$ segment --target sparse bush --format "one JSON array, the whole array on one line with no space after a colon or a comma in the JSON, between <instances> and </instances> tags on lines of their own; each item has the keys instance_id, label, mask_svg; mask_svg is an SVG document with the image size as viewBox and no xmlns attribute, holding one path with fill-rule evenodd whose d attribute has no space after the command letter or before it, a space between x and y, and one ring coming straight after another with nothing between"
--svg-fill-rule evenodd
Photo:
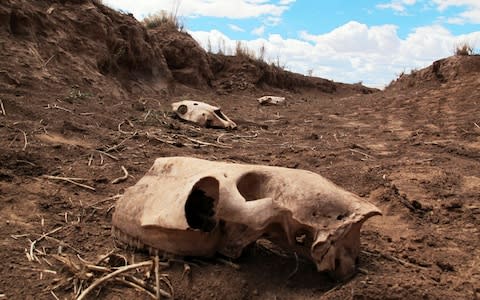
<instances>
[{"instance_id":1,"label":"sparse bush","mask_svg":"<svg viewBox=\"0 0 480 300\"><path fill-rule=\"evenodd\" d=\"M212 53L212 45L210 39L211 38L208 38L207 45L207 51L208 53Z\"/></svg>"},{"instance_id":2,"label":"sparse bush","mask_svg":"<svg viewBox=\"0 0 480 300\"><path fill-rule=\"evenodd\" d=\"M236 45L235 54L236 56L249 58L250 59L255 60L255 53L246 46L243 45L241 41L237 41Z\"/></svg>"},{"instance_id":3,"label":"sparse bush","mask_svg":"<svg viewBox=\"0 0 480 300\"><path fill-rule=\"evenodd\" d=\"M464 43L456 46L455 49L455 55L460 56L464 56L473 55L473 48L469 43L465 42Z\"/></svg>"},{"instance_id":4,"label":"sparse bush","mask_svg":"<svg viewBox=\"0 0 480 300\"><path fill-rule=\"evenodd\" d=\"M219 38L218 43L217 50L217 54L227 55L226 50L226 43L224 39L223 38Z\"/></svg>"},{"instance_id":5,"label":"sparse bush","mask_svg":"<svg viewBox=\"0 0 480 300\"><path fill-rule=\"evenodd\" d=\"M144 18L142 22L146 28L151 29L161 27L161 26L170 28L175 29L179 31L183 31L184 27L175 13L170 13L162 9L160 12L150 15Z\"/></svg>"},{"instance_id":6,"label":"sparse bush","mask_svg":"<svg viewBox=\"0 0 480 300\"><path fill-rule=\"evenodd\" d=\"M259 51L259 55L258 59L261 61L264 61L265 57L266 49L264 44L262 42L262 46L261 46Z\"/></svg>"}]
</instances>

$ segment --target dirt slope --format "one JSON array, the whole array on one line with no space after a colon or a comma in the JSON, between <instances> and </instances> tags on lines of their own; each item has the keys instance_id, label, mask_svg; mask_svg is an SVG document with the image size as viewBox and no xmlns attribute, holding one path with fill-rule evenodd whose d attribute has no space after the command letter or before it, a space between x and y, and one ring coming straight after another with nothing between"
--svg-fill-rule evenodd
<instances>
[{"instance_id":1,"label":"dirt slope","mask_svg":"<svg viewBox=\"0 0 480 300\"><path fill-rule=\"evenodd\" d=\"M401 77L383 92L288 73L249 59L206 54L184 33L145 29L130 16L118 13L90 1L6 1L0 3L0 139L0 299L54 299L52 292L61 299L74 297L75 289L86 286L103 275L102 270L86 271L84 259L94 264L103 255L113 251L131 263L148 260L148 254L115 248L110 232L115 196L136 182L148 169L156 157L178 155L307 169L321 174L343 187L369 199L383 210L384 216L371 219L363 228L359 272L348 282L338 283L315 271L314 266L302 259L297 263L293 255L264 244L252 248L233 264L217 259L208 260L188 259L189 273L184 274L184 263L177 260L160 272L168 274L177 299L477 299L480 293L480 153L480 56L447 58L413 74ZM200 128L170 117L168 103L186 98L218 104L240 127L230 132ZM146 294L112 280L91 293L89 299L118 299L147 298ZM266 92L287 96L288 106L259 107L254 99ZM131 175L120 184L111 184L113 179L123 176L122 165ZM76 178L84 187L47 176ZM116 255L107 262L112 265L122 264L124 259ZM144 268L134 275L152 283Z\"/></svg>"}]
</instances>

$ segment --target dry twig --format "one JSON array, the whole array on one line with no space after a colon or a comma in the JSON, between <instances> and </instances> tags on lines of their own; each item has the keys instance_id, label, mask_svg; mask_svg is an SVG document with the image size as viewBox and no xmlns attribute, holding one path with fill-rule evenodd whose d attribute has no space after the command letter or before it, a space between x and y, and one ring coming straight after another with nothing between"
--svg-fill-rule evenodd
<instances>
[{"instance_id":1,"label":"dry twig","mask_svg":"<svg viewBox=\"0 0 480 300\"><path fill-rule=\"evenodd\" d=\"M58 104L53 104L52 106L49 104L46 105L48 106L44 109L57 109L65 111L70 113L74 113L73 111L62 107L57 105Z\"/></svg>"},{"instance_id":2,"label":"dry twig","mask_svg":"<svg viewBox=\"0 0 480 300\"><path fill-rule=\"evenodd\" d=\"M22 130L17 128L18 131L19 129L20 133L21 131L24 137L24 145L22 149L22 151L25 151L28 144L27 136L25 131Z\"/></svg>"},{"instance_id":3,"label":"dry twig","mask_svg":"<svg viewBox=\"0 0 480 300\"><path fill-rule=\"evenodd\" d=\"M232 262L228 260L221 258L220 258L215 259L219 262L220 262L226 265L231 267L236 270L239 270L240 268L240 266L239 265Z\"/></svg>"},{"instance_id":4,"label":"dry twig","mask_svg":"<svg viewBox=\"0 0 480 300\"><path fill-rule=\"evenodd\" d=\"M217 144L206 142L199 140L183 135L177 135L184 138L195 143L196 143L200 145L211 146L219 148L229 149L233 148L231 146L221 145L222 144Z\"/></svg>"},{"instance_id":5,"label":"dry twig","mask_svg":"<svg viewBox=\"0 0 480 300\"><path fill-rule=\"evenodd\" d=\"M124 139L119 143L118 144L108 148L105 150L103 151L106 153L110 152L114 150L116 150L124 143L128 140L135 136L138 133L136 132L135 132L131 134L132 135Z\"/></svg>"},{"instance_id":6,"label":"dry twig","mask_svg":"<svg viewBox=\"0 0 480 300\"><path fill-rule=\"evenodd\" d=\"M55 54L54 54L44 63L43 67L45 68L50 61L55 57Z\"/></svg>"},{"instance_id":7,"label":"dry twig","mask_svg":"<svg viewBox=\"0 0 480 300\"><path fill-rule=\"evenodd\" d=\"M95 150L100 153L100 155L104 154L105 155L110 158L116 161L117 161L120 159L115 156L100 150ZM101 161L100 165L104 164L103 163L103 157L101 156Z\"/></svg>"},{"instance_id":8,"label":"dry twig","mask_svg":"<svg viewBox=\"0 0 480 300\"><path fill-rule=\"evenodd\" d=\"M368 251L362 250L361 253L371 256L382 257L388 260L397 262L405 266L409 266L416 267L421 269L425 269L424 267L414 264L411 263L395 257L391 255L382 253L373 253Z\"/></svg>"},{"instance_id":9,"label":"dry twig","mask_svg":"<svg viewBox=\"0 0 480 300\"><path fill-rule=\"evenodd\" d=\"M133 282L126 279L116 278L114 280L124 284L132 287L145 293L153 299L161 299L161 298L152 293L146 288Z\"/></svg>"},{"instance_id":10,"label":"dry twig","mask_svg":"<svg viewBox=\"0 0 480 300\"><path fill-rule=\"evenodd\" d=\"M374 157L370 155L355 149L351 148L349 148L350 151L363 155L368 158L374 160L372 159L376 159Z\"/></svg>"},{"instance_id":11,"label":"dry twig","mask_svg":"<svg viewBox=\"0 0 480 300\"><path fill-rule=\"evenodd\" d=\"M90 208L108 201L117 199L123 195L118 194L95 202L94 203L87 206L84 208Z\"/></svg>"},{"instance_id":12,"label":"dry twig","mask_svg":"<svg viewBox=\"0 0 480 300\"><path fill-rule=\"evenodd\" d=\"M2 99L0 99L0 105L1 111L3 116L6 116L6 113Z\"/></svg>"},{"instance_id":13,"label":"dry twig","mask_svg":"<svg viewBox=\"0 0 480 300\"><path fill-rule=\"evenodd\" d=\"M126 121L122 121L122 122L118 124L118 130L120 133L127 134L133 134L136 132L131 132L123 131L121 128L121 127L125 122ZM128 120L127 120L129 124L132 128L134 127L132 123Z\"/></svg>"},{"instance_id":14,"label":"dry twig","mask_svg":"<svg viewBox=\"0 0 480 300\"><path fill-rule=\"evenodd\" d=\"M65 181L71 183L80 187L81 187L94 191L96 191L96 189L90 186L76 182L75 180L81 180L78 178L72 178L53 176L49 175L45 175L42 177L48 178L46 179Z\"/></svg>"},{"instance_id":15,"label":"dry twig","mask_svg":"<svg viewBox=\"0 0 480 300\"><path fill-rule=\"evenodd\" d=\"M120 268L115 271L100 278L95 281L86 289L80 294L76 300L81 300L85 298L88 293L89 293L104 282L118 275L133 269L143 267L151 267L152 265L152 261L145 261L143 262L134 264L123 267Z\"/></svg>"},{"instance_id":16,"label":"dry twig","mask_svg":"<svg viewBox=\"0 0 480 300\"><path fill-rule=\"evenodd\" d=\"M124 175L113 180L111 181L113 182L110 183L115 184L125 181L127 179L128 179L129 174L125 167L123 166L121 166L121 168L124 173Z\"/></svg>"},{"instance_id":17,"label":"dry twig","mask_svg":"<svg viewBox=\"0 0 480 300\"><path fill-rule=\"evenodd\" d=\"M155 275L156 293L156 298L159 299L160 299L160 285L159 268L159 258L157 254L154 258L155 266Z\"/></svg>"},{"instance_id":18,"label":"dry twig","mask_svg":"<svg viewBox=\"0 0 480 300\"><path fill-rule=\"evenodd\" d=\"M293 271L288 275L287 279L289 279L293 277L297 272L299 267L299 261L298 256L296 252L294 252L295 262L295 267Z\"/></svg>"},{"instance_id":19,"label":"dry twig","mask_svg":"<svg viewBox=\"0 0 480 300\"><path fill-rule=\"evenodd\" d=\"M42 240L52 234L64 228L65 227L61 226L54 229L49 232L43 234L38 238L30 243L30 247L29 256L31 259L32 260L38 260L35 255L34 252L36 243L40 242Z\"/></svg>"},{"instance_id":20,"label":"dry twig","mask_svg":"<svg viewBox=\"0 0 480 300\"><path fill-rule=\"evenodd\" d=\"M52 295L56 300L60 300L56 295L52 289L50 292Z\"/></svg>"}]
</instances>

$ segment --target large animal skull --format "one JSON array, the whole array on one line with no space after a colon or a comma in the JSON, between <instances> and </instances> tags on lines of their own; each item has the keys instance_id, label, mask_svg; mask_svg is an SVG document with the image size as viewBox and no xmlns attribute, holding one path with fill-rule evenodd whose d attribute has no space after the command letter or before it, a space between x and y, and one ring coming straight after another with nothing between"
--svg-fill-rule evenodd
<instances>
[{"instance_id":1,"label":"large animal skull","mask_svg":"<svg viewBox=\"0 0 480 300\"><path fill-rule=\"evenodd\" d=\"M331 271L339 280L353 274L360 246L360 227L368 217L380 214L379 208L341 188L319 175L308 171L276 167L215 162L186 157L157 158L153 166L137 184L129 188L117 203L113 219L113 232L116 237L138 248L156 249L180 255L197 256L212 256L217 252L233 258L238 257L246 246L263 237L312 260L320 271Z\"/></svg>"},{"instance_id":2,"label":"large animal skull","mask_svg":"<svg viewBox=\"0 0 480 300\"><path fill-rule=\"evenodd\" d=\"M264 96L257 99L257 101L262 105L274 105L285 104L285 97L273 96Z\"/></svg>"},{"instance_id":3,"label":"large animal skull","mask_svg":"<svg viewBox=\"0 0 480 300\"><path fill-rule=\"evenodd\" d=\"M201 126L208 127L216 127L223 128L232 129L236 128L236 124L231 120L221 111L219 107L213 106L202 102L187 100L172 103L172 108L175 113L182 119L195 123Z\"/></svg>"}]
</instances>

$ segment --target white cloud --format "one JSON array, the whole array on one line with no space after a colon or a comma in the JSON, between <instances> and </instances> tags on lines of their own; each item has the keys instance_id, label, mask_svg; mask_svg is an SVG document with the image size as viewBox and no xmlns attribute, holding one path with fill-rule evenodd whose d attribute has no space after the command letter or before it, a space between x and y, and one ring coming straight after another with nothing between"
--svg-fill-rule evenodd
<instances>
[{"instance_id":1,"label":"white cloud","mask_svg":"<svg viewBox=\"0 0 480 300\"><path fill-rule=\"evenodd\" d=\"M416 2L416 0L394 0L388 3L377 4L377 8L384 9L392 9L397 12L400 13L405 13L406 9L406 6L410 6L415 4Z\"/></svg>"},{"instance_id":2,"label":"white cloud","mask_svg":"<svg viewBox=\"0 0 480 300\"><path fill-rule=\"evenodd\" d=\"M265 26L263 25L261 26L260 26L256 28L255 28L250 32L253 34L258 36L262 36L264 34L265 30Z\"/></svg>"},{"instance_id":3,"label":"white cloud","mask_svg":"<svg viewBox=\"0 0 480 300\"><path fill-rule=\"evenodd\" d=\"M281 64L286 64L287 69L306 75L311 68L316 76L342 82L353 83L361 81L370 86L381 87L387 84L400 73L428 66L435 60L452 55L456 45L466 42L476 45L480 40L480 31L464 35L454 36L450 31L439 25L420 27L412 31L406 38L402 39L397 35L397 27L392 25L374 26L369 27L359 22L351 21L325 34L319 35L313 35L307 32L300 32L298 38L285 38L278 34L271 34L267 37L241 42L253 51L258 52L262 45L266 47L265 59L270 62L279 59ZM202 45L206 45L210 37L213 52L217 52L217 47L223 43L225 50L235 49L235 41L218 31L214 30L209 32L199 31L190 32Z\"/></svg>"},{"instance_id":4,"label":"white cloud","mask_svg":"<svg viewBox=\"0 0 480 300\"><path fill-rule=\"evenodd\" d=\"M228 24L228 27L232 30L238 32L243 32L246 31L242 28L234 24Z\"/></svg>"},{"instance_id":5,"label":"white cloud","mask_svg":"<svg viewBox=\"0 0 480 300\"><path fill-rule=\"evenodd\" d=\"M279 3L281 5L289 5L295 2L297 0L280 0Z\"/></svg>"},{"instance_id":6,"label":"white cloud","mask_svg":"<svg viewBox=\"0 0 480 300\"><path fill-rule=\"evenodd\" d=\"M134 1L126 0L103 0L104 3L114 8L130 12L139 20L150 14L163 10L177 12L179 16L194 16L223 17L233 19L251 18L255 17L266 16L280 17L289 7L293 1L289 0L282 1L275 3L269 0L231 0L227 1L221 0L141 0Z\"/></svg>"},{"instance_id":7,"label":"white cloud","mask_svg":"<svg viewBox=\"0 0 480 300\"><path fill-rule=\"evenodd\" d=\"M480 24L480 0L432 0L432 3L437 6L437 9L442 12L451 7L463 7L466 9L454 17L449 18L448 21L453 24L462 24L467 23Z\"/></svg>"}]
</instances>

